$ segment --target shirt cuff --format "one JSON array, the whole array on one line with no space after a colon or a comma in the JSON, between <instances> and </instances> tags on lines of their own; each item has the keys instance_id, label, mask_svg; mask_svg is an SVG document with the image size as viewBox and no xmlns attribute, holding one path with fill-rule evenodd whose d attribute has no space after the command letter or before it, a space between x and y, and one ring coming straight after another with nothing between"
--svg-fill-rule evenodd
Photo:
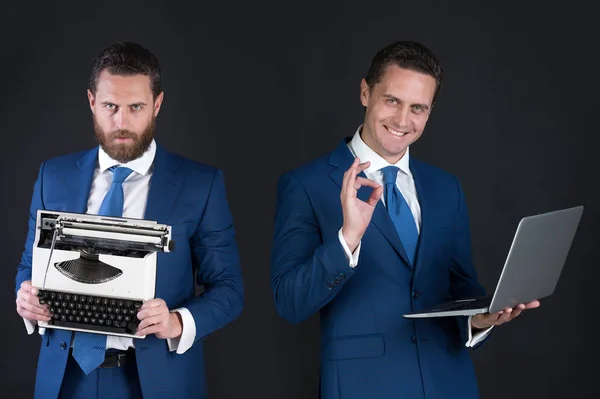
<instances>
[{"instance_id":1,"label":"shirt cuff","mask_svg":"<svg viewBox=\"0 0 600 399\"><path fill-rule=\"evenodd\" d=\"M486 338L492 330L493 326L490 327L484 330L482 330L478 332L474 335L472 333L472 329L471 322L472 316L469 316L467 321L468 323L467 329L468 333L468 339L465 345L467 347L473 347Z\"/></svg>"},{"instance_id":2,"label":"shirt cuff","mask_svg":"<svg viewBox=\"0 0 600 399\"><path fill-rule=\"evenodd\" d=\"M196 334L196 330L195 321L190 311L186 308L179 308L172 311L180 313L182 324L182 332L179 337L171 339L167 338L168 347L170 352L176 351L177 354L183 354L190 348L191 348L194 342Z\"/></svg>"},{"instance_id":3,"label":"shirt cuff","mask_svg":"<svg viewBox=\"0 0 600 399\"><path fill-rule=\"evenodd\" d=\"M349 266L353 268L357 267L361 245L361 241L359 241L359 243L354 253L351 253L349 248L343 236L342 232L342 228L340 228L338 232L338 236L341 244L344 250L346 257L346 258L349 262Z\"/></svg>"}]
</instances>

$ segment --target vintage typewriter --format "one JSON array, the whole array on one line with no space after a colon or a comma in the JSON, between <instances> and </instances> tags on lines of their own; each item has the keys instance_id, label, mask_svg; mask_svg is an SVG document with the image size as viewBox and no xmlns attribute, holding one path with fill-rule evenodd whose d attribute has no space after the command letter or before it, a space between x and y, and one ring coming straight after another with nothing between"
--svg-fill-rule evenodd
<instances>
[{"instance_id":1,"label":"vintage typewriter","mask_svg":"<svg viewBox=\"0 0 600 399\"><path fill-rule=\"evenodd\" d=\"M135 335L139 322L137 312L144 301L154 298L157 261L157 252L171 252L175 243L171 240L171 226L147 220L120 218L42 210L38 210L32 260L32 285L38 289L40 303L48 305L52 316L51 321L38 323L40 328L51 328L90 332L134 338L145 338Z\"/></svg>"}]
</instances>

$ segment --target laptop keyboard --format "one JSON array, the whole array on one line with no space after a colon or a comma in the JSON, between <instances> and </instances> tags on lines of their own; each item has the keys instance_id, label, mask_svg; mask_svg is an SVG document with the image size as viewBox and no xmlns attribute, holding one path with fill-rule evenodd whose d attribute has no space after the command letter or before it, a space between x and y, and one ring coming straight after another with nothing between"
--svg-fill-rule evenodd
<instances>
[{"instance_id":1,"label":"laptop keyboard","mask_svg":"<svg viewBox=\"0 0 600 399\"><path fill-rule=\"evenodd\" d=\"M135 334L140 320L136 317L143 301L127 300L100 296L84 295L47 290L40 290L38 295L40 304L47 304L52 315L51 319L47 324L68 328L75 328L99 332L126 334Z\"/></svg>"}]
</instances>

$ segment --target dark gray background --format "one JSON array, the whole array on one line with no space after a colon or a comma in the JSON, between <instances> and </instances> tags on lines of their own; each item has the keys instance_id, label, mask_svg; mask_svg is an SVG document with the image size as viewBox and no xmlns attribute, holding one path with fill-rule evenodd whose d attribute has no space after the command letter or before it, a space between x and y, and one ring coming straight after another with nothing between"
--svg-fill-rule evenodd
<instances>
[{"instance_id":1,"label":"dark gray background","mask_svg":"<svg viewBox=\"0 0 600 399\"><path fill-rule=\"evenodd\" d=\"M17 6L2 0L0 7L1 80L0 123L2 142L0 159L3 261L0 296L3 316L0 389L9 397L31 397L40 337L27 335L14 306L14 277L25 239L29 203L37 169L44 159L95 146L85 88L93 59L103 47L117 40L134 40L150 48L162 63L165 100L158 121L157 140L169 150L223 168L238 235L246 290L246 306L240 318L206 340L207 368L212 399L249 397L297 399L314 397L318 380L318 316L298 326L289 325L275 313L269 282L270 251L276 183L280 173L333 149L342 137L352 135L364 116L359 100L359 84L376 50L399 38L422 41L439 55L446 72L446 84L422 138L410 153L457 174L461 179L470 209L475 260L481 281L489 291L494 287L520 217L583 203L587 207L556 293L539 308L498 329L489 344L473 355L483 398L591 398L600 395L593 366L600 353L592 326L598 306L598 263L591 250L598 235L597 153L597 18L581 0L552 5L544 1L483 4L476 2L390 1L248 2L239 0L190 6L141 2L22 3Z\"/></svg>"}]
</instances>

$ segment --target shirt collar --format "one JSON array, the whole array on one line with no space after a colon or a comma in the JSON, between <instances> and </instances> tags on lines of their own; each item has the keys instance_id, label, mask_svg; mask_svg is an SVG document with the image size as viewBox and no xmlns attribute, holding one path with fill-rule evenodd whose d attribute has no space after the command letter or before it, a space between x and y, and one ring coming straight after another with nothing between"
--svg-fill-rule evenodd
<instances>
[{"instance_id":1,"label":"shirt collar","mask_svg":"<svg viewBox=\"0 0 600 399\"><path fill-rule=\"evenodd\" d=\"M363 125L360 125L354 135L350 143L351 148L355 155L363 163L370 160L370 166L365 170L365 174L371 175L377 172L384 167L392 165L397 167L404 173L410 176L412 176L409 165L409 147L407 147L405 154L399 161L394 164L391 164L369 147L362 139L360 135Z\"/></svg>"},{"instance_id":2,"label":"shirt collar","mask_svg":"<svg viewBox=\"0 0 600 399\"><path fill-rule=\"evenodd\" d=\"M122 164L111 158L103 149L101 145L99 148L98 157L98 161L100 172L104 172L111 167L116 165L128 167L140 175L146 175L153 163L156 152L156 144L154 138L146 151L145 151L143 155L129 162Z\"/></svg>"}]
</instances>

